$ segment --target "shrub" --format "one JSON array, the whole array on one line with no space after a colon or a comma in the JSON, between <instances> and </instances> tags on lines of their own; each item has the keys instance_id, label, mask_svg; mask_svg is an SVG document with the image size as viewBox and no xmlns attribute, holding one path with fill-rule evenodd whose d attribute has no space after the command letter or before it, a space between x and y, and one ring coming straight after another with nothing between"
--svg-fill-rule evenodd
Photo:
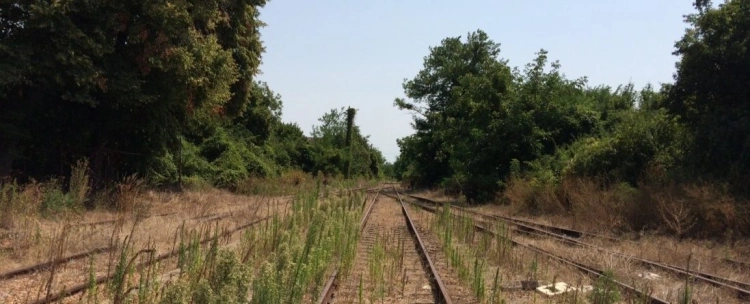
<instances>
[{"instance_id":1,"label":"shrub","mask_svg":"<svg viewBox=\"0 0 750 304\"><path fill-rule=\"evenodd\" d=\"M683 126L677 123L676 118L670 116L660 109L659 111L633 111L623 113L622 120L611 133L601 137L580 139L571 146L572 159L566 168L566 175L597 177L603 177L613 181L625 181L633 185L643 178L649 168L661 168L663 173L678 166L682 158L685 140Z\"/></svg>"},{"instance_id":2,"label":"shrub","mask_svg":"<svg viewBox=\"0 0 750 304\"><path fill-rule=\"evenodd\" d=\"M74 202L75 205L82 206L90 192L91 188L90 185L88 160L84 158L75 163L71 168L71 175L69 183L69 193Z\"/></svg>"},{"instance_id":3,"label":"shrub","mask_svg":"<svg viewBox=\"0 0 750 304\"><path fill-rule=\"evenodd\" d=\"M594 285L594 287L589 296L592 303L597 304L611 304L616 303L620 300L621 296L618 290L618 286L614 283L614 277L612 271L605 271L603 275L598 278Z\"/></svg>"},{"instance_id":4,"label":"shrub","mask_svg":"<svg viewBox=\"0 0 750 304\"><path fill-rule=\"evenodd\" d=\"M562 198L575 218L577 226L595 230L617 230L627 228L628 224L624 216L625 211L632 202L637 190L626 183L621 183L612 185L608 185L591 179L569 177L563 180L559 189Z\"/></svg>"},{"instance_id":5,"label":"shrub","mask_svg":"<svg viewBox=\"0 0 750 304\"><path fill-rule=\"evenodd\" d=\"M508 182L502 197L506 202L510 204L514 212L536 215L565 212L566 210L563 203L557 195L555 184L528 178L511 178Z\"/></svg>"},{"instance_id":6,"label":"shrub","mask_svg":"<svg viewBox=\"0 0 750 304\"><path fill-rule=\"evenodd\" d=\"M58 180L53 179L43 185L43 196L41 202L41 212L43 216L52 216L63 212L69 209L73 209L77 207L75 199L68 194L63 192L61 184Z\"/></svg>"}]
</instances>

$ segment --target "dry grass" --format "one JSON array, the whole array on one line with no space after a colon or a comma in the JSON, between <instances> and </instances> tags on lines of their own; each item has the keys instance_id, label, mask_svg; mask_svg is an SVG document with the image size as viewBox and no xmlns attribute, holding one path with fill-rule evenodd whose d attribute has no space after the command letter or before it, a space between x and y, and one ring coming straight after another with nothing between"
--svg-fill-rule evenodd
<instances>
[{"instance_id":1,"label":"dry grass","mask_svg":"<svg viewBox=\"0 0 750 304\"><path fill-rule=\"evenodd\" d=\"M225 191L213 189L202 191L169 192L146 190L137 179L131 178L118 185L114 194L106 196L108 201L102 201L102 206L114 206L118 208L99 208L89 211L82 210L53 217L42 217L36 208L27 208L42 201L44 185L34 183L24 186L3 184L3 199L10 193L15 202L29 203L25 209L15 209L2 215L11 219L0 231L0 273L48 261L58 258L118 244L127 237L132 240L133 248L152 248L160 252L172 251L175 234L184 225L191 227L209 226L214 229L227 229L247 222L252 219L282 211L286 208L287 199L238 195ZM79 260L54 268L54 274L48 271L25 277L23 281L7 281L0 285L0 295L17 295L16 300L35 298L38 286L42 286L42 297L50 289L43 287L48 285L57 291L61 286L81 283L81 271L89 267L87 260ZM96 275L106 274L113 257L105 256L95 261ZM224 214L220 222L194 218L212 214ZM0 297L2 303L13 302L8 298ZM23 294L12 290L27 290Z\"/></svg>"},{"instance_id":2,"label":"dry grass","mask_svg":"<svg viewBox=\"0 0 750 304\"><path fill-rule=\"evenodd\" d=\"M537 216L544 215L560 215L570 218L572 228L598 232L628 232L653 231L679 237L692 237L734 240L742 236L750 236L750 210L746 208L748 202L736 200L724 186L700 183L669 185L645 184L635 188L626 184L608 184L589 179L575 178L566 178L558 184L547 184L525 179L512 179L501 197L510 206L512 214Z\"/></svg>"},{"instance_id":3,"label":"dry grass","mask_svg":"<svg viewBox=\"0 0 750 304\"><path fill-rule=\"evenodd\" d=\"M119 209L99 209L65 217L47 218L31 216L23 220L17 220L17 225L7 233L19 236L35 235L35 238L15 237L2 239L6 249L0 257L0 272L49 261L61 257L102 247L122 244L122 240L128 239L131 248L149 248L158 253L170 252L174 249L175 233L183 229L199 231L219 230L224 231L269 214L284 212L287 200L264 197L253 197L237 195L221 190L170 192L149 191L122 188L120 199L127 199L129 203L118 205L132 207ZM110 274L116 262L118 249L109 254L96 255L93 260L83 259L60 265L49 270L26 276L19 280L6 281L0 284L0 303L25 302L40 295L44 297L48 291L56 292L65 287L84 282L90 267L96 276ZM199 215L222 214L226 216L219 221L212 221L208 218L196 219ZM159 267L174 267L171 262Z\"/></svg>"},{"instance_id":4,"label":"dry grass","mask_svg":"<svg viewBox=\"0 0 750 304\"><path fill-rule=\"evenodd\" d=\"M730 198L721 188L698 184L666 187L642 187L639 191L629 187L615 188L602 188L592 181L570 180L557 188L535 188L528 184L517 184L506 191L505 200L516 200L509 205L495 204L474 207L474 210L489 214L509 215L539 223L581 230L621 238L617 241L585 236L584 241L609 250L685 268L689 259L691 269L742 282L750 282L750 269L727 262L723 258L749 262L750 242L737 236L746 228L747 216L741 210L742 203ZM664 278L650 283L658 296L676 301L685 279L663 271L644 268L635 262L610 254L591 249L562 245L558 242L543 238L529 241L553 252L605 269L615 269L617 278L628 283L636 283L648 287L637 274L646 271L656 272ZM733 295L721 289L701 283L691 287L698 303L712 302L730 303L735 300ZM544 212L528 212L529 200L545 190L549 195L540 197L533 202ZM450 202L456 198L441 197L432 192L424 192L419 195ZM551 202L550 197L559 198L559 202Z\"/></svg>"},{"instance_id":5,"label":"dry grass","mask_svg":"<svg viewBox=\"0 0 750 304\"><path fill-rule=\"evenodd\" d=\"M539 247L570 259L605 270L612 270L619 281L640 287L644 291L650 290L654 296L678 304L679 291L685 284L684 278L672 273L645 267L641 265L636 261L622 258L612 254L600 252L589 248L567 246L555 241L545 238L536 238L520 237L519 240ZM741 303L741 301L735 298L734 294L713 286L700 282L691 282L692 296L699 303ZM673 260L674 264L696 270L701 269L702 261L692 259L689 265L687 259L681 261ZM657 273L661 278L654 280L650 280L637 276L647 272Z\"/></svg>"},{"instance_id":6,"label":"dry grass","mask_svg":"<svg viewBox=\"0 0 750 304\"><path fill-rule=\"evenodd\" d=\"M437 220L438 216L418 208L412 208L411 212L415 217L415 223L423 229L429 229L431 233L422 236L435 246L452 246L468 265L450 268L451 276L456 277L456 272L467 271L471 272L471 265L475 258L483 262L483 273L481 277L484 284L485 295L484 300L488 303L496 303L500 301L504 303L582 303L586 295L578 293L569 293L564 296L549 298L534 291L503 290L503 288L514 287L520 284L520 281L531 280L539 281L540 285L556 282L564 282L578 288L594 283L589 277L574 269L550 259L530 250L520 247L512 246L508 243L498 244L498 239L481 233L470 233L468 238L460 236L468 231L461 232L459 226L464 225L454 221L454 234L450 245L437 239L443 239L445 232ZM471 278L467 281L460 280L466 290L471 290L468 281L477 278L470 274ZM449 259L440 251L437 255L439 260L445 260ZM473 226L473 221L467 223ZM497 228L499 233L503 228Z\"/></svg>"}]
</instances>

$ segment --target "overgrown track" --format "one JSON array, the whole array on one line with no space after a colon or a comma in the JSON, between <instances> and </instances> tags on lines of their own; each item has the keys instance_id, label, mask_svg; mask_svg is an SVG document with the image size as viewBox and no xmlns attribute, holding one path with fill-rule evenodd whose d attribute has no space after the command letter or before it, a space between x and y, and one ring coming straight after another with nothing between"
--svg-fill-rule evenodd
<instances>
[{"instance_id":1,"label":"overgrown track","mask_svg":"<svg viewBox=\"0 0 750 304\"><path fill-rule=\"evenodd\" d=\"M339 285L339 269L335 269L333 273L330 277L323 289L320 297L319 298L318 303L329 303L333 300L334 294L337 290ZM359 232L362 233L371 213L380 193L380 188L375 189L367 189L367 191L373 190L376 191L375 195L372 200L372 201L364 214L360 224ZM367 204L367 198L364 203Z\"/></svg>"},{"instance_id":2,"label":"overgrown track","mask_svg":"<svg viewBox=\"0 0 750 304\"><path fill-rule=\"evenodd\" d=\"M32 302L34 304L44 304L56 302L80 293L90 288L89 282L85 282L68 288L62 291L53 293L48 297ZM272 218L272 216L269 216L252 221L221 233L215 236L206 238L200 241L200 245L204 245L218 238L228 237L237 232L254 226ZM180 249L176 249L151 258L142 263L135 265L135 269L142 269L151 265L169 258L175 257L180 254ZM111 281L117 273L111 273L113 274L100 276L95 279L95 284L99 285ZM144 249L139 251L136 255L143 253L151 253L155 251L152 249Z\"/></svg>"},{"instance_id":3,"label":"overgrown track","mask_svg":"<svg viewBox=\"0 0 750 304\"><path fill-rule=\"evenodd\" d=\"M31 275L48 269L62 266L69 263L91 258L98 255L108 254L114 251L118 250L117 245L109 246L97 248L83 252L77 253L62 257L56 258L53 260L10 270L0 274L0 281L7 281L16 279L22 276ZM228 217L236 213L228 212L226 213L217 213L211 214L201 217L196 217L192 218L201 221L217 221ZM91 226L113 224L118 222L122 223L124 218L85 223L80 223L76 226L81 226L86 225ZM157 214L150 217L162 217L176 214L179 212L166 212L168 213ZM240 226L241 229L247 228L247 226Z\"/></svg>"},{"instance_id":4,"label":"overgrown track","mask_svg":"<svg viewBox=\"0 0 750 304\"><path fill-rule=\"evenodd\" d=\"M539 223L507 216L497 215L489 215L478 212L459 206L451 205L451 207L466 212L475 214L482 217L495 220L496 219L512 224L523 231L540 233L555 237L564 236L571 238L578 239L584 237L588 237L607 240L615 242L634 242L632 241L610 236L589 232ZM726 263L730 265L744 268L746 270L750 271L750 262L737 260L724 257L710 257ZM439 207L443 204L420 196L408 194L404 195L424 203Z\"/></svg>"},{"instance_id":5,"label":"overgrown track","mask_svg":"<svg viewBox=\"0 0 750 304\"><path fill-rule=\"evenodd\" d=\"M403 216L403 221L397 221L401 226L395 229L399 242L414 243L414 247L405 245L402 250L402 261L413 260L417 268L405 267L403 275L410 284L420 285L414 277L422 277L425 285L428 281L432 287L428 291L421 288L415 293L406 296L413 300L428 300L437 303L452 303L451 299L421 237L417 231L408 210L403 202L399 200L400 211ZM383 233L384 227L376 225L368 225L368 219L370 219L381 192L379 190L363 217L360 227L360 246L358 246L358 255L353 273L360 271L366 271L367 263L363 260L373 247L379 233ZM338 271L335 271L325 286L318 303L330 303L346 301L356 297L356 278L351 278L344 284L339 282ZM360 294L362 291L362 277L359 282ZM382 205L380 210L381 214L387 205ZM378 218L378 221L386 220L393 220L386 218ZM406 288L402 289L402 297ZM389 210L395 211L391 206Z\"/></svg>"},{"instance_id":6,"label":"overgrown track","mask_svg":"<svg viewBox=\"0 0 750 304\"><path fill-rule=\"evenodd\" d=\"M440 277L436 267L429 255L426 247L415 227L408 211L398 192L396 192L397 197L407 221L408 228L412 234L417 240L419 244L419 251L425 261L429 266L433 281L433 287L436 287L435 292L437 303L444 303L448 304L452 303L451 299L445 286Z\"/></svg>"},{"instance_id":7,"label":"overgrown track","mask_svg":"<svg viewBox=\"0 0 750 304\"><path fill-rule=\"evenodd\" d=\"M555 231L564 231L565 228L539 224L531 225L529 222L502 216L485 214L464 208L455 206L450 206L464 212L480 217L485 220L500 220L515 226L516 231L533 234L545 237L550 237L555 240L568 244L590 248L600 252L603 252L629 260L635 261L645 266L658 268L667 271L675 273L682 276L687 276L730 291L735 294L738 299L746 300L750 299L750 284L721 277L713 274L692 270L682 267L649 260L620 252L605 249L601 247L570 237L569 234L556 233ZM420 201L429 201L434 204L438 203L428 199L410 196ZM586 234L581 232L580 236Z\"/></svg>"},{"instance_id":8,"label":"overgrown track","mask_svg":"<svg viewBox=\"0 0 750 304\"><path fill-rule=\"evenodd\" d=\"M563 257L529 244L525 244L512 239L508 239L513 245L523 248L570 266L596 279L604 275L604 271L598 269ZM628 284L613 280L614 283L618 285L623 292L630 294L639 299L648 299L648 302L654 304L668 304L669 302L648 294L645 294L639 290ZM476 230L482 233L490 234L494 237L496 236L495 232L490 228L490 224L486 222L474 220L474 226ZM416 206L430 213L437 213L437 207L418 203L412 203ZM464 215L452 214L456 217L461 217ZM427 199L421 197L420 201L427 200ZM434 205L439 203L431 201ZM483 224L481 225L476 223L478 222Z\"/></svg>"}]
</instances>

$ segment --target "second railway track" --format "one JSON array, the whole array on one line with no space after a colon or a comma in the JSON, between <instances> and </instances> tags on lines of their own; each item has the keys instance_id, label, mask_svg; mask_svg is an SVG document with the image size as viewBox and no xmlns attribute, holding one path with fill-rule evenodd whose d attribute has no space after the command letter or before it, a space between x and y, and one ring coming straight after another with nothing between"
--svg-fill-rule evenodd
<instances>
[{"instance_id":1,"label":"second railway track","mask_svg":"<svg viewBox=\"0 0 750 304\"><path fill-rule=\"evenodd\" d=\"M712 274L689 269L678 266L657 262L627 254L602 248L598 246L584 242L578 239L587 233L558 227L527 222L503 216L485 214L462 207L450 206L457 211L456 216L468 216L472 218L478 223L484 223L484 225L477 225L477 229L492 233L483 229L490 222L502 222L514 226L513 230L520 233L550 238L565 244L587 248L637 263L649 268L655 268L674 273L680 276L685 277L724 289L733 294L738 299L742 301L750 300L750 284L717 276ZM536 246L520 243L514 240L515 244L548 256L559 261L595 275L601 275L601 271L574 261L563 258ZM416 205L430 212L434 212L443 205L426 198L410 195L409 197L419 202ZM652 298L652 303L665 303L662 299ZM632 288L626 284L620 286L627 290Z\"/></svg>"}]
</instances>

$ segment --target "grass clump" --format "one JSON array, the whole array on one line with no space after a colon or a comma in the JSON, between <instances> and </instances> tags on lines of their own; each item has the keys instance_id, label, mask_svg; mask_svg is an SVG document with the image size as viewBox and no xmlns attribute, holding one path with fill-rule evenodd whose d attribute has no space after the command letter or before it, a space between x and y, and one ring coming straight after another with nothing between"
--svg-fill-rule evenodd
<instances>
[{"instance_id":1,"label":"grass clump","mask_svg":"<svg viewBox=\"0 0 750 304\"><path fill-rule=\"evenodd\" d=\"M189 303L204 303L213 304L226 303L230 304L241 303L247 303L247 296L251 280L251 269L241 261L233 251L225 250L209 250L204 257L204 267L198 267L188 268L181 274L181 278L177 283L170 285L165 289L164 294L158 303L166 304Z\"/></svg>"},{"instance_id":2,"label":"grass clump","mask_svg":"<svg viewBox=\"0 0 750 304\"><path fill-rule=\"evenodd\" d=\"M614 280L614 275L612 270L606 271L598 278L593 287L593 289L589 295L589 299L592 303L597 304L611 304L616 303L620 300L621 296L619 292L618 288Z\"/></svg>"},{"instance_id":3,"label":"grass clump","mask_svg":"<svg viewBox=\"0 0 750 304\"><path fill-rule=\"evenodd\" d=\"M274 221L270 224L272 229L262 232L261 239L266 239L260 244L271 242L270 258L263 262L260 273L253 280L251 303L299 303L306 298L316 299L331 266L341 266L344 277L353 262L356 243L359 235L358 222L361 212L358 202L362 199L359 193L347 193L341 198L332 198L324 204L319 201L317 190L297 197L292 204L292 212L282 221Z\"/></svg>"}]
</instances>

